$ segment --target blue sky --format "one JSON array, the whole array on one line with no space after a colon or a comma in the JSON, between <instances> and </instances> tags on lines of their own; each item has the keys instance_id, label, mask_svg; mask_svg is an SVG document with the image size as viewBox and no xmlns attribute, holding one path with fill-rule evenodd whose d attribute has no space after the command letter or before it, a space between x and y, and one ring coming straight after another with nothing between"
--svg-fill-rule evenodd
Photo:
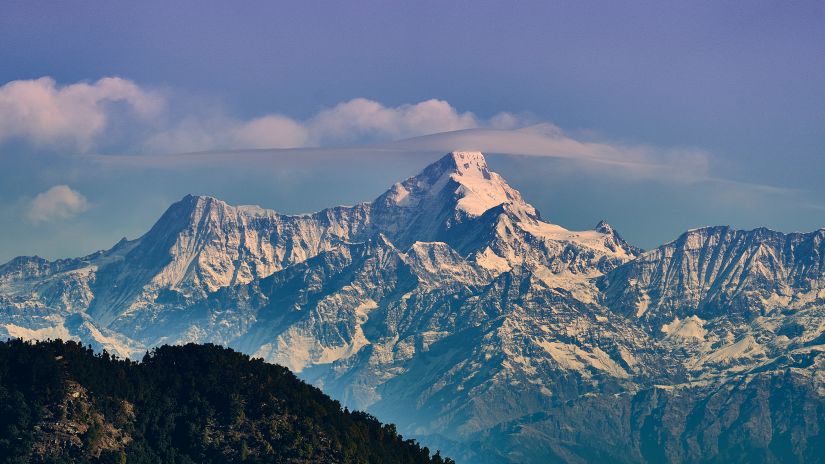
<instances>
[{"instance_id":1,"label":"blue sky","mask_svg":"<svg viewBox=\"0 0 825 464\"><path fill-rule=\"evenodd\" d=\"M672 239L686 228L718 223L750 228L763 225L782 230L809 230L825 226L825 3L819 2L215 2L8 2L0 5L0 211L0 261L22 253L69 257L109 246L121 236L135 237L147 229L168 204L188 192L216 195L232 202L254 203L289 212L368 200L399 177L410 175L444 150L478 148L495 153L489 161L552 221L568 227L590 227L604 217L633 242L647 248ZM233 150L293 147L246 156ZM182 157L174 153L207 150L210 154Z\"/></svg>"}]
</instances>

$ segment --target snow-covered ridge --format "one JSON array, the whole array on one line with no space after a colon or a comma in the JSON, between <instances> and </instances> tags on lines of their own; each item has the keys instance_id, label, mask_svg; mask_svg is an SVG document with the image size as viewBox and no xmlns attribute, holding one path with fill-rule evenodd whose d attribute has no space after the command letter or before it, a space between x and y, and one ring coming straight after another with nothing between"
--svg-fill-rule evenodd
<instances>
[{"instance_id":1,"label":"snow-covered ridge","mask_svg":"<svg viewBox=\"0 0 825 464\"><path fill-rule=\"evenodd\" d=\"M181 229L174 244L170 244L171 261L155 279L158 284L184 288L205 285L208 291L265 277L289 265L303 261L342 242L366 240L370 236L381 233L399 246L406 247L416 241L444 241L451 244L451 237L458 235L459 223L470 224L492 209L501 206L515 227L528 234L547 240L572 243L624 261L635 255L635 249L615 239L612 229L608 232L595 231L573 232L541 221L535 208L524 201L520 193L489 168L483 155L478 152L453 152L426 168L419 174L393 186L376 201L349 207L341 206L310 214L286 215L256 206L233 206L212 197L188 196L169 209L184 223L167 225L162 217L158 228L165 232ZM478 244L464 251L468 253L484 248ZM153 244L160 240L151 237Z\"/></svg>"},{"instance_id":2,"label":"snow-covered ridge","mask_svg":"<svg viewBox=\"0 0 825 464\"><path fill-rule=\"evenodd\" d=\"M0 281L5 297L14 299L14 307L50 307L57 311L87 312L96 324L136 336L135 346L151 345L161 340L189 340L209 334L193 327L170 334L159 334L149 321L163 315L166 308L195 304L221 289L253 283L347 244L365 242L379 235L408 256L425 256L421 243L444 258L429 264L420 259L423 280L436 282L458 272L472 274L474 283L482 276L494 276L522 268L539 275L545 284L582 290L585 281L633 257L637 251L619 239L612 229L575 232L542 221L534 208L498 174L491 170L481 152L452 152L424 169L421 173L394 185L374 202L330 208L311 214L285 215L257 206L232 206L214 197L187 195L169 208L148 233L136 240L122 241L114 248L76 260L50 261L22 257L3 266ZM134 321L149 318L145 324ZM432 266L450 266L438 270Z\"/></svg>"},{"instance_id":3,"label":"snow-covered ridge","mask_svg":"<svg viewBox=\"0 0 825 464\"><path fill-rule=\"evenodd\" d=\"M51 262L37 258L18 258L0 267L0 336L70 337L128 357L162 343L215 342L286 365L349 406L365 409L399 425L406 434L435 433L459 442L479 436L500 439L499 430L531 430L552 406L589 398L610 401L650 389L684 396L686 388L721 385L790 366L825 393L825 376L818 374L818 352L825 352L825 229L806 234L783 234L765 229L739 231L724 227L699 228L645 254L628 243L604 220L591 230L572 231L548 222L476 152L451 152L417 174L393 185L375 201L299 215L285 215L258 206L233 206L212 197L190 195L171 206L144 236L85 257ZM544 448L547 435L528 437Z\"/></svg>"},{"instance_id":4,"label":"snow-covered ridge","mask_svg":"<svg viewBox=\"0 0 825 464\"><path fill-rule=\"evenodd\" d=\"M457 192L459 199L456 208L473 216L479 216L493 207L503 204L511 204L515 207L519 208L519 212L525 215L535 216L536 212L534 208L523 201L519 192L508 185L500 175L490 170L483 155L479 152L454 152L450 154L456 166L455 172L450 173L450 178L461 186Z\"/></svg>"}]
</instances>

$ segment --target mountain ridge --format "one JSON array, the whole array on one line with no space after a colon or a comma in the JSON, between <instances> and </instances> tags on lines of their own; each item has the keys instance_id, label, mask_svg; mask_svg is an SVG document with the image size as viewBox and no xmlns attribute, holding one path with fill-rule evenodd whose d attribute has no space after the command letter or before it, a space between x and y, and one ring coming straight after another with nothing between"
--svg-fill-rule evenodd
<instances>
[{"instance_id":1,"label":"mountain ridge","mask_svg":"<svg viewBox=\"0 0 825 464\"><path fill-rule=\"evenodd\" d=\"M681 401L689 409L728 384L760 385L755 379L803 369L806 402L825 395L825 378L815 371L825 347L825 231L788 234L761 229L740 232L725 226L695 229L666 244L645 252L627 243L605 220L588 231L572 231L548 222L476 152L452 152L369 202L330 208L306 215L285 215L259 207L229 205L215 198L188 195L171 206L144 236L82 258L56 262L19 258L0 267L0 335L40 338L74 337L125 356L162 344L219 343L286 366L351 407L365 409L417 436L427 436L455 446L453 455L471 461L486 459L477 449L487 439L512 445L494 458L503 461L514 459L526 433L542 430L552 454L531 459L586 460L585 445L616 459L615 448L600 448L597 436L582 432L579 446L548 428L565 404L587 404L597 416L612 417L604 407L629 408L623 401ZM632 422L624 425L636 434L614 438L636 453L631 461L646 460L648 442ZM674 456L695 459L695 449L720 457L718 437L689 449L661 442ZM690 426L638 411L637 419L656 420L659 433L690 433ZM786 427L805 427L781 416L762 417ZM745 433L734 421L723 425L735 434ZM620 395L622 401L580 400ZM762 450L767 445L753 436L748 443Z\"/></svg>"}]
</instances>

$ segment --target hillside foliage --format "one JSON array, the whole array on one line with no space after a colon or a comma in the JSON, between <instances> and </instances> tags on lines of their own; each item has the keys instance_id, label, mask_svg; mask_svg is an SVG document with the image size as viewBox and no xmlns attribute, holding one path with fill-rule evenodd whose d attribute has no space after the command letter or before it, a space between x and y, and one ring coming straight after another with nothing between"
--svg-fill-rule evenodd
<instances>
[{"instance_id":1,"label":"hillside foliage","mask_svg":"<svg viewBox=\"0 0 825 464\"><path fill-rule=\"evenodd\" d=\"M394 425L381 423L369 414L347 410L314 387L303 382L287 369L216 345L162 346L146 354L141 362L120 359L71 341L28 342L14 339L0 344L0 456L2 462L97 463L300 463L304 462L377 463L454 463L412 440L399 436Z\"/></svg>"}]
</instances>

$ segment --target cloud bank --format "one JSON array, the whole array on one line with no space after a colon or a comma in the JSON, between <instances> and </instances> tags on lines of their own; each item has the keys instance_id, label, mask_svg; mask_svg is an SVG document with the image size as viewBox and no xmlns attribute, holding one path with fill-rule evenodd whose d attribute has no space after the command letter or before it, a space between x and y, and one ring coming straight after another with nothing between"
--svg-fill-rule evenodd
<instances>
[{"instance_id":1,"label":"cloud bank","mask_svg":"<svg viewBox=\"0 0 825 464\"><path fill-rule=\"evenodd\" d=\"M231 116L218 106L194 111L176 110L176 94L148 88L122 77L105 77L93 82L59 84L49 76L36 79L16 80L0 85L0 158L44 150L58 150L62 154L91 153L106 156L111 154L164 155L256 149L350 148L361 150L366 146L403 150L428 151L477 150L489 153L538 156L567 159L588 165L590 169L604 168L618 176L693 182L711 181L722 183L733 181L711 174L711 155L704 150L690 147L667 148L572 136L550 122L537 121L522 114L502 112L484 119L469 111L460 111L445 100L433 99L391 107L365 98L356 98L323 109L302 121L276 112L245 119ZM737 182L750 188L784 191L789 189ZM154 159L134 164L158 164L158 159Z\"/></svg>"},{"instance_id":2,"label":"cloud bank","mask_svg":"<svg viewBox=\"0 0 825 464\"><path fill-rule=\"evenodd\" d=\"M357 98L326 108L302 121L276 112L246 119L229 116L220 107L180 114L175 112L175 95L143 87L127 79L109 76L92 83L83 82L60 86L49 76L38 79L12 81L0 87L0 143L18 139L37 147L60 144L81 151L114 151L120 153L159 154L188 153L221 150L359 146L394 142L409 148L448 151L456 149L473 149L495 153L558 157L605 165L641 176L674 174L681 178L702 178L707 176L709 156L700 150L677 150L580 139L570 136L551 123L537 123L523 116L505 111L484 119L468 111L460 111L444 100L433 99L391 107L366 98ZM127 124L114 125L125 117L132 117Z\"/></svg>"},{"instance_id":3,"label":"cloud bank","mask_svg":"<svg viewBox=\"0 0 825 464\"><path fill-rule=\"evenodd\" d=\"M513 128L527 125L526 119L505 111L486 119L469 112L460 112L446 101L434 99L391 107L366 98L356 98L324 109L304 121L277 113L270 113L247 119L229 116L222 108L201 109L194 114L175 113L175 96L144 87L130 80L118 77L106 77L92 83L82 82L59 86L50 76L37 79L11 81L0 87L0 144L11 141L21 141L37 148L61 146L84 152L103 150L138 153L173 153L228 149L322 147L384 142L435 133L475 128ZM126 116L134 116L122 131L110 130L113 122L121 122Z\"/></svg>"},{"instance_id":4,"label":"cloud bank","mask_svg":"<svg viewBox=\"0 0 825 464\"><path fill-rule=\"evenodd\" d=\"M104 130L112 113L117 110L113 104L123 103L140 118L149 118L159 113L165 101L157 94L140 87L132 81L116 77L105 77L93 83L82 82L59 87L50 76L37 79L12 81L0 87L0 143L11 140L20 139L37 146L68 144L84 150L89 149Z\"/></svg>"},{"instance_id":5,"label":"cloud bank","mask_svg":"<svg viewBox=\"0 0 825 464\"><path fill-rule=\"evenodd\" d=\"M613 169L620 173L645 177L664 176L687 180L708 178L709 154L697 149L669 149L575 138L549 122L535 122L523 116L503 111L486 119L467 111L460 111L444 100L431 99L415 103L391 106L363 98L352 99L324 109L302 121L276 112L246 119L229 116L220 108L192 111L178 110L174 94L145 88L130 80L117 77L106 77L92 83L83 82L60 86L49 76L38 79L12 81L0 87L0 142L23 141L35 147L52 146L69 147L82 152L90 151L141 154L168 154L247 149L273 149L357 146L393 143L396 150L400 147L416 150L447 151L459 149L499 153L567 158Z\"/></svg>"},{"instance_id":6,"label":"cloud bank","mask_svg":"<svg viewBox=\"0 0 825 464\"><path fill-rule=\"evenodd\" d=\"M89 204L87 200L83 195L66 185L56 185L47 190L36 195L29 204L26 215L29 220L34 223L40 223L50 221L67 219L85 211L89 208Z\"/></svg>"},{"instance_id":7,"label":"cloud bank","mask_svg":"<svg viewBox=\"0 0 825 464\"><path fill-rule=\"evenodd\" d=\"M248 120L242 120L223 117L208 119L188 118L176 126L152 136L146 143L146 151L175 153L227 149L296 148L340 146L390 141L443 132L486 127L517 127L526 123L523 119L509 113L500 113L488 119L479 118L471 112L460 112L446 101L434 99L392 107L364 98L356 98L322 110L309 119L301 121L279 114L270 114Z\"/></svg>"}]
</instances>

